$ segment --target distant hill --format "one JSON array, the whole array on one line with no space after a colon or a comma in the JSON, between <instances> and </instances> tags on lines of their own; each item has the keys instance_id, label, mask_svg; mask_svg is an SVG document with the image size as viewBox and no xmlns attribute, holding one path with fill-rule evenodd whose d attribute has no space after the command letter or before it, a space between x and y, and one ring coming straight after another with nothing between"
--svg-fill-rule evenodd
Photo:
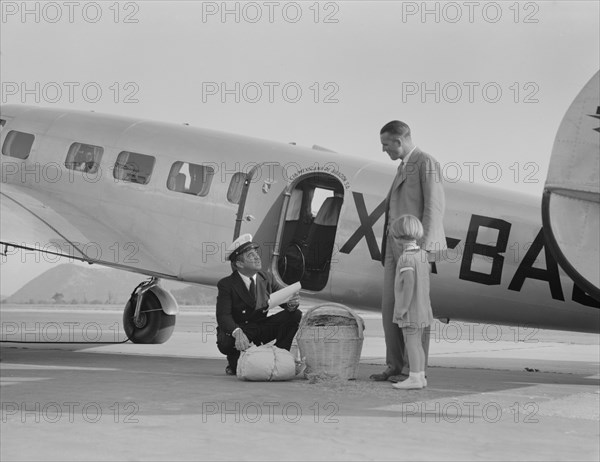
<instances>
[{"instance_id":1,"label":"distant hill","mask_svg":"<svg viewBox=\"0 0 600 462\"><path fill-rule=\"evenodd\" d=\"M11 296L0 298L6 303L24 303L33 304L37 303L84 304L117 304L124 305L129 298L134 288L147 277L139 274L105 267L85 267L69 263L65 263L52 268L38 276L25 285ZM199 304L214 304L216 299L216 288L169 281L163 281L162 285L172 293L180 305Z\"/></svg>"}]
</instances>

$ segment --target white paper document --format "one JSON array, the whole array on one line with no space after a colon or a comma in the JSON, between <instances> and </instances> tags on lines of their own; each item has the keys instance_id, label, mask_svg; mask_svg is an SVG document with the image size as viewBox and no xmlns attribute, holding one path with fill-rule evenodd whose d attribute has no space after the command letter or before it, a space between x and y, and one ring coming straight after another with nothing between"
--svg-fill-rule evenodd
<instances>
[{"instance_id":1,"label":"white paper document","mask_svg":"<svg viewBox=\"0 0 600 462\"><path fill-rule=\"evenodd\" d=\"M302 288L300 282L297 282L280 290L275 292L271 293L269 301L269 309L273 308L287 301L297 292Z\"/></svg>"}]
</instances>

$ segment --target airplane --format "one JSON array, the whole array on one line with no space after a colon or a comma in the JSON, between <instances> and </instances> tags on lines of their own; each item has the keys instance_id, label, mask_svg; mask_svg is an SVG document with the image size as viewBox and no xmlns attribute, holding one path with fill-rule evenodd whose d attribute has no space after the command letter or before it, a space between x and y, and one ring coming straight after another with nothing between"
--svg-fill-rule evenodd
<instances>
[{"instance_id":1,"label":"airplane","mask_svg":"<svg viewBox=\"0 0 600 462\"><path fill-rule=\"evenodd\" d=\"M123 313L124 330L133 343L164 343L172 335L179 306L171 293L160 285L163 279L213 286L231 271L224 252L235 238L249 232L259 244L264 267L286 286L300 280L304 297L344 304L352 308L380 310L383 269L380 259L386 194L397 169L388 162L354 158L316 146L309 148L177 124L81 111L6 104L0 108L1 216L0 242L6 255L10 249L28 249L148 275L149 279L134 289ZM435 317L445 322L451 320L600 333L598 145L599 76L597 72L573 101L558 132L543 200L496 187L463 181L445 182L446 206L444 221L448 248L432 266L431 298ZM569 182L553 173L556 162L569 169Z\"/></svg>"}]
</instances>

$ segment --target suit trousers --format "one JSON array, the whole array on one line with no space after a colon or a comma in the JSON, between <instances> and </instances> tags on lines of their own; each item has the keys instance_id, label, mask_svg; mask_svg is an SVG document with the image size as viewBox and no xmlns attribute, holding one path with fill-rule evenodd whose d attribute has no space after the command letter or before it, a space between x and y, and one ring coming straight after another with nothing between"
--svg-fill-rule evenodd
<instances>
[{"instance_id":1,"label":"suit trousers","mask_svg":"<svg viewBox=\"0 0 600 462\"><path fill-rule=\"evenodd\" d=\"M274 315L269 316L257 322L252 322L240 327L251 342L258 346L275 340L275 346L289 351L291 347L294 337L298 329L302 314L301 310L297 309L293 311L284 310ZM235 370L237 367L237 362L241 352L235 348L235 339L231 334L226 334L217 327L217 346L220 352L226 355L230 366Z\"/></svg>"},{"instance_id":2,"label":"suit trousers","mask_svg":"<svg viewBox=\"0 0 600 462\"><path fill-rule=\"evenodd\" d=\"M387 240L385 257L384 262L384 274L382 300L382 319L386 348L386 362L388 370L393 374L398 374L402 373L408 375L409 371L409 363L404 340L401 328L393 322L394 306L395 301L394 288L397 260L394 254L393 248L394 244L392 238L388 236ZM426 327L423 332L422 343L425 354L425 368L427 367L430 338L430 327Z\"/></svg>"}]
</instances>

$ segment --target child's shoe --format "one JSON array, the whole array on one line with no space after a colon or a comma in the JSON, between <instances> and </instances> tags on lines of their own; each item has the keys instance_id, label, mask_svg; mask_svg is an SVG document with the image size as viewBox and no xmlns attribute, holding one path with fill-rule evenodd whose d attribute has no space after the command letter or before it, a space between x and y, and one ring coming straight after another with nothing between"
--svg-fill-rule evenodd
<instances>
[{"instance_id":1,"label":"child's shoe","mask_svg":"<svg viewBox=\"0 0 600 462\"><path fill-rule=\"evenodd\" d=\"M423 371L421 371L420 373L419 371L420 377L424 387L427 387L427 380L425 376L425 372Z\"/></svg>"},{"instance_id":2,"label":"child's shoe","mask_svg":"<svg viewBox=\"0 0 600 462\"><path fill-rule=\"evenodd\" d=\"M409 378L404 381L392 384L393 387L397 389L421 389L425 386L423 381L421 379L420 373L409 372Z\"/></svg>"}]
</instances>

